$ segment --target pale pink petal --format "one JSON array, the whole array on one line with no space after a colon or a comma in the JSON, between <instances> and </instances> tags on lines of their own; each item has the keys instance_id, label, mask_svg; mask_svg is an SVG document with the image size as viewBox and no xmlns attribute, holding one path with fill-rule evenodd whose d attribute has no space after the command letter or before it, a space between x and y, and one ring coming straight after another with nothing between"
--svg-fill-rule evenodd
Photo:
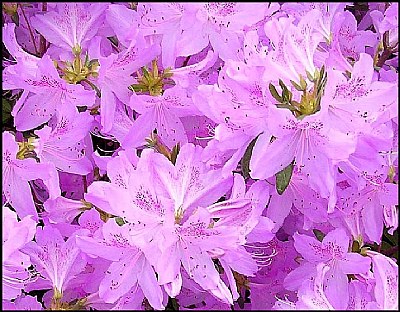
<instances>
[{"instance_id":1,"label":"pale pink petal","mask_svg":"<svg viewBox=\"0 0 400 312\"><path fill-rule=\"evenodd\" d=\"M93 257L100 257L112 261L119 261L122 257L122 251L120 247L114 246L109 246L100 240L89 237L77 235L76 239L76 243L79 248L85 253ZM113 220L109 221L113 223Z\"/></svg>"},{"instance_id":2,"label":"pale pink petal","mask_svg":"<svg viewBox=\"0 0 400 312\"><path fill-rule=\"evenodd\" d=\"M22 131L30 130L37 127L46 122L55 114L55 109L57 104L61 102L61 94L58 92L48 92L43 94L32 94L27 98L22 107L15 115L14 123L17 130Z\"/></svg>"},{"instance_id":3,"label":"pale pink petal","mask_svg":"<svg viewBox=\"0 0 400 312\"><path fill-rule=\"evenodd\" d=\"M375 297L380 309L391 310L398 310L398 267L396 263L391 259L381 254L374 252L368 252L368 254L372 260L374 275L376 283L374 289Z\"/></svg>"},{"instance_id":4,"label":"pale pink petal","mask_svg":"<svg viewBox=\"0 0 400 312\"><path fill-rule=\"evenodd\" d=\"M107 132L111 130L113 121L114 121L114 117L116 106L116 100L114 95L115 94L111 92L111 90L106 87L102 87L101 100L101 109L100 113L101 119L101 123L105 132Z\"/></svg>"},{"instance_id":5,"label":"pale pink petal","mask_svg":"<svg viewBox=\"0 0 400 312\"><path fill-rule=\"evenodd\" d=\"M142 263L139 262L137 265L141 267L138 276L138 282L145 296L148 300L150 304L154 309L158 310L162 310L166 307L163 304L163 294L159 285L158 284L154 270L143 255L141 259Z\"/></svg>"},{"instance_id":6,"label":"pale pink petal","mask_svg":"<svg viewBox=\"0 0 400 312\"><path fill-rule=\"evenodd\" d=\"M347 253L346 257L344 259L340 260L339 259L339 264L338 264L343 273L348 274L363 274L367 273L370 269L371 265L371 261L370 258L360 255L361 254L350 252L352 253Z\"/></svg>"},{"instance_id":7,"label":"pale pink petal","mask_svg":"<svg viewBox=\"0 0 400 312\"><path fill-rule=\"evenodd\" d=\"M324 262L330 259L331 255L324 252L324 248L322 243L317 240L316 238L296 233L293 235L294 241L294 246L299 253L308 261L313 263Z\"/></svg>"},{"instance_id":8,"label":"pale pink petal","mask_svg":"<svg viewBox=\"0 0 400 312\"><path fill-rule=\"evenodd\" d=\"M347 308L348 302L349 300L348 281L347 275L341 271L340 266L336 264L334 264L329 271L327 271L325 278L325 286L326 284L325 292L326 296L331 304L336 309L343 310Z\"/></svg>"},{"instance_id":9,"label":"pale pink petal","mask_svg":"<svg viewBox=\"0 0 400 312\"><path fill-rule=\"evenodd\" d=\"M265 179L270 177L287 167L293 160L295 156L296 142L296 138L291 135L287 135L277 139L271 143L270 142L271 136L261 134L258 138L253 149L252 156L250 162L251 177L255 179Z\"/></svg>"},{"instance_id":10,"label":"pale pink petal","mask_svg":"<svg viewBox=\"0 0 400 312\"><path fill-rule=\"evenodd\" d=\"M152 133L155 128L156 121L156 117L153 111L150 111L138 117L133 123L132 127L131 127L122 144L123 148L129 148L138 147L146 144L145 138L150 137Z\"/></svg>"},{"instance_id":11,"label":"pale pink petal","mask_svg":"<svg viewBox=\"0 0 400 312\"><path fill-rule=\"evenodd\" d=\"M137 284L137 276L139 272L138 261L141 256L141 252L135 253L129 253L123 257L120 261L112 263L108 269L104 278L101 282L99 288L99 296L107 303L113 303L119 299L122 296L129 292L131 288Z\"/></svg>"},{"instance_id":12,"label":"pale pink petal","mask_svg":"<svg viewBox=\"0 0 400 312\"><path fill-rule=\"evenodd\" d=\"M329 232L324 238L322 242L322 246L328 249L333 251L333 252L332 256L337 257L344 257L347 253L349 248L350 240L346 232L343 228L339 228Z\"/></svg>"}]
</instances>

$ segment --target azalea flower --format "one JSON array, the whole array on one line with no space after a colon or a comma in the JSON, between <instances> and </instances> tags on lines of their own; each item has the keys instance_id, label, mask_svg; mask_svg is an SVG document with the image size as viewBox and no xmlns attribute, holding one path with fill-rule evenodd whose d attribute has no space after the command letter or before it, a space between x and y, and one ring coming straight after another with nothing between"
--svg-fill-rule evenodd
<instances>
[{"instance_id":1,"label":"azalea flower","mask_svg":"<svg viewBox=\"0 0 400 312\"><path fill-rule=\"evenodd\" d=\"M322 278L323 288L326 297L335 309L345 309L349 301L349 295L347 274L362 274L369 271L371 262L369 258L353 252L348 252L350 242L346 232L340 228L329 232L321 242L314 238L309 236L296 233L294 236L294 246L306 261L308 276L314 276L321 264L325 264L329 267L324 269L326 276ZM305 274L297 275L296 272L303 269L303 265L290 273L286 278L287 282L294 278L304 278Z\"/></svg>"}]
</instances>

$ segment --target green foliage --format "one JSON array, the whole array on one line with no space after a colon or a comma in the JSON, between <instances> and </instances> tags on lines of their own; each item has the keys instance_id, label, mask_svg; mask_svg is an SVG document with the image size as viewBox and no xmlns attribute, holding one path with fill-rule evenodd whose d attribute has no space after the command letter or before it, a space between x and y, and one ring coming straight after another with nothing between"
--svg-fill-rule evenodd
<instances>
[{"instance_id":1,"label":"green foliage","mask_svg":"<svg viewBox=\"0 0 400 312\"><path fill-rule=\"evenodd\" d=\"M308 80L314 84L312 88L307 88L307 83L303 76L299 75L299 83L292 80L290 80L291 83L296 90L302 93L300 97L300 102L293 100L293 94L281 79L279 79L279 85L282 91L280 96L275 86L271 82L269 85L270 94L279 102L275 104L279 108L289 109L298 119L302 119L306 116L314 114L320 110L320 104L324 91L327 80L326 70L323 65L320 70L316 69L313 76L308 72L306 73Z\"/></svg>"},{"instance_id":2,"label":"green foliage","mask_svg":"<svg viewBox=\"0 0 400 312\"><path fill-rule=\"evenodd\" d=\"M244 178L249 178L250 176L250 169L249 167L253 149L256 142L258 138L258 136L252 140L249 144L245 151L244 155L241 160L241 166L242 174Z\"/></svg>"},{"instance_id":3,"label":"green foliage","mask_svg":"<svg viewBox=\"0 0 400 312\"><path fill-rule=\"evenodd\" d=\"M2 100L2 122L3 124L7 123L10 119L12 119L11 113L12 109L12 106L11 102L3 97Z\"/></svg>"},{"instance_id":4,"label":"green foliage","mask_svg":"<svg viewBox=\"0 0 400 312\"><path fill-rule=\"evenodd\" d=\"M276 174L276 189L279 195L282 195L283 193L286 189L289 184L292 174L294 166L294 159L288 166Z\"/></svg>"},{"instance_id":5,"label":"green foliage","mask_svg":"<svg viewBox=\"0 0 400 312\"><path fill-rule=\"evenodd\" d=\"M318 240L318 241L322 242L322 241L325 236L325 234L321 231L317 229L313 229L313 232L315 236Z\"/></svg>"},{"instance_id":6,"label":"green foliage","mask_svg":"<svg viewBox=\"0 0 400 312\"><path fill-rule=\"evenodd\" d=\"M137 84L130 85L129 89L135 92L142 93L147 93L152 96L159 96L163 94L164 85L170 82L168 79L172 77L172 73L170 68L166 68L161 72L158 68L157 60L152 60L152 68L151 70L145 66L141 68L142 72L137 71Z\"/></svg>"},{"instance_id":7,"label":"green foliage","mask_svg":"<svg viewBox=\"0 0 400 312\"><path fill-rule=\"evenodd\" d=\"M116 217L115 220L118 225L121 226L126 223L125 222L123 219L123 218L120 217Z\"/></svg>"}]
</instances>

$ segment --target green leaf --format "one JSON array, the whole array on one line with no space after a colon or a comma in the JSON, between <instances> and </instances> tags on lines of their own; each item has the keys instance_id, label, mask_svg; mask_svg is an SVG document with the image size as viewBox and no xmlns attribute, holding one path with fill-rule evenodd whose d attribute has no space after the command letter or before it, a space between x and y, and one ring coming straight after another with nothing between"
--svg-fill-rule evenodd
<instances>
[{"instance_id":1,"label":"green leaf","mask_svg":"<svg viewBox=\"0 0 400 312\"><path fill-rule=\"evenodd\" d=\"M89 66L89 56L87 50L85 54L85 59L83 64L85 64L82 66L87 67Z\"/></svg>"},{"instance_id":2,"label":"green leaf","mask_svg":"<svg viewBox=\"0 0 400 312\"><path fill-rule=\"evenodd\" d=\"M11 117L12 105L7 99L3 98L2 99L2 120L3 124L7 122Z\"/></svg>"},{"instance_id":3,"label":"green leaf","mask_svg":"<svg viewBox=\"0 0 400 312\"><path fill-rule=\"evenodd\" d=\"M130 86L129 85L128 89L135 92L146 92L147 90L147 86L146 86L142 84L134 84Z\"/></svg>"},{"instance_id":4,"label":"green leaf","mask_svg":"<svg viewBox=\"0 0 400 312\"><path fill-rule=\"evenodd\" d=\"M87 110L87 106L77 106L78 111L81 112L85 112Z\"/></svg>"},{"instance_id":5,"label":"green leaf","mask_svg":"<svg viewBox=\"0 0 400 312\"><path fill-rule=\"evenodd\" d=\"M2 98L2 110L4 114L4 112L11 113L12 107L11 103L6 99L4 98Z\"/></svg>"},{"instance_id":6,"label":"green leaf","mask_svg":"<svg viewBox=\"0 0 400 312\"><path fill-rule=\"evenodd\" d=\"M152 65L152 76L154 77L158 77L159 75L157 61L155 60L153 60Z\"/></svg>"},{"instance_id":7,"label":"green leaf","mask_svg":"<svg viewBox=\"0 0 400 312\"><path fill-rule=\"evenodd\" d=\"M286 189L289 184L292 175L294 164L294 159L288 166L276 174L276 189L279 195L282 195L283 193Z\"/></svg>"},{"instance_id":8,"label":"green leaf","mask_svg":"<svg viewBox=\"0 0 400 312\"><path fill-rule=\"evenodd\" d=\"M320 78L320 71L317 69L315 69L314 76L314 81L318 81Z\"/></svg>"},{"instance_id":9,"label":"green leaf","mask_svg":"<svg viewBox=\"0 0 400 312\"><path fill-rule=\"evenodd\" d=\"M171 162L175 165L177 157L179 153L180 149L180 143L177 143L172 149L172 150L170 154L170 158Z\"/></svg>"},{"instance_id":10,"label":"green leaf","mask_svg":"<svg viewBox=\"0 0 400 312\"><path fill-rule=\"evenodd\" d=\"M300 77L300 85L302 89L302 90L306 90L307 86L307 83L301 74Z\"/></svg>"},{"instance_id":11,"label":"green leaf","mask_svg":"<svg viewBox=\"0 0 400 312\"><path fill-rule=\"evenodd\" d=\"M244 178L249 178L250 176L250 170L249 166L251 157L252 155L252 151L257 140L259 136L259 135L253 139L249 144L245 151L244 155L241 160L241 165L242 173Z\"/></svg>"},{"instance_id":12,"label":"green leaf","mask_svg":"<svg viewBox=\"0 0 400 312\"><path fill-rule=\"evenodd\" d=\"M107 38L113 45L118 46L118 38L115 36L111 36L113 37L107 37Z\"/></svg>"},{"instance_id":13,"label":"green leaf","mask_svg":"<svg viewBox=\"0 0 400 312\"><path fill-rule=\"evenodd\" d=\"M307 77L310 81L314 81L314 77L307 71L306 72Z\"/></svg>"},{"instance_id":14,"label":"green leaf","mask_svg":"<svg viewBox=\"0 0 400 312\"><path fill-rule=\"evenodd\" d=\"M171 78L173 76L173 72L171 72L171 69L173 68L169 67L165 69L163 73L163 78Z\"/></svg>"},{"instance_id":15,"label":"green leaf","mask_svg":"<svg viewBox=\"0 0 400 312\"><path fill-rule=\"evenodd\" d=\"M287 87L286 86L282 80L280 78L279 80L279 84L282 90L283 90Z\"/></svg>"},{"instance_id":16,"label":"green leaf","mask_svg":"<svg viewBox=\"0 0 400 312\"><path fill-rule=\"evenodd\" d=\"M280 96L279 95L275 87L271 82L269 85L269 90L272 96L280 103L284 102L283 101L282 97Z\"/></svg>"},{"instance_id":17,"label":"green leaf","mask_svg":"<svg viewBox=\"0 0 400 312\"><path fill-rule=\"evenodd\" d=\"M146 66L142 67L142 70L144 78L148 81L146 82L150 82L151 79L150 74Z\"/></svg>"},{"instance_id":18,"label":"green leaf","mask_svg":"<svg viewBox=\"0 0 400 312\"><path fill-rule=\"evenodd\" d=\"M392 245L385 241L382 241L381 244L381 252L383 252L391 248L392 246Z\"/></svg>"},{"instance_id":19,"label":"green leaf","mask_svg":"<svg viewBox=\"0 0 400 312\"><path fill-rule=\"evenodd\" d=\"M88 67L90 68L95 65L95 66L99 66L99 62L98 59L93 59L88 62L88 58L87 60L86 58L85 63L88 63ZM89 56L87 55L86 55L87 57Z\"/></svg>"},{"instance_id":20,"label":"green leaf","mask_svg":"<svg viewBox=\"0 0 400 312\"><path fill-rule=\"evenodd\" d=\"M168 300L167 305L165 309L165 310L170 311L178 311L180 306L178 300L176 298L168 297Z\"/></svg>"},{"instance_id":21,"label":"green leaf","mask_svg":"<svg viewBox=\"0 0 400 312\"><path fill-rule=\"evenodd\" d=\"M116 217L115 220L118 225L121 226L126 223L124 221L123 218L119 217Z\"/></svg>"},{"instance_id":22,"label":"green leaf","mask_svg":"<svg viewBox=\"0 0 400 312\"><path fill-rule=\"evenodd\" d=\"M323 77L325 74L325 65L322 65L321 69L320 70L320 77Z\"/></svg>"},{"instance_id":23,"label":"green leaf","mask_svg":"<svg viewBox=\"0 0 400 312\"><path fill-rule=\"evenodd\" d=\"M276 104L276 107L279 108L285 108L290 110L291 111L298 111L298 109L294 106L287 104Z\"/></svg>"},{"instance_id":24,"label":"green leaf","mask_svg":"<svg viewBox=\"0 0 400 312\"><path fill-rule=\"evenodd\" d=\"M288 103L291 103L293 94L292 93L292 92L287 89L288 99Z\"/></svg>"},{"instance_id":25,"label":"green leaf","mask_svg":"<svg viewBox=\"0 0 400 312\"><path fill-rule=\"evenodd\" d=\"M297 91L303 91L303 87L302 87L298 84L292 80L290 80L290 81Z\"/></svg>"},{"instance_id":26,"label":"green leaf","mask_svg":"<svg viewBox=\"0 0 400 312\"><path fill-rule=\"evenodd\" d=\"M359 242L356 240L354 240L352 244L352 246L351 251L357 253L359 253L361 251L361 247Z\"/></svg>"},{"instance_id":27,"label":"green leaf","mask_svg":"<svg viewBox=\"0 0 400 312\"><path fill-rule=\"evenodd\" d=\"M286 103L290 102L291 100L292 95L290 91L289 91L287 87L281 79L279 79L279 84L282 89L282 94L283 102Z\"/></svg>"},{"instance_id":28,"label":"green leaf","mask_svg":"<svg viewBox=\"0 0 400 312\"><path fill-rule=\"evenodd\" d=\"M398 230L394 231L393 235L390 235L388 232L387 228L385 228L384 231L384 238L386 238L393 246L397 246L398 244L398 233L397 231Z\"/></svg>"},{"instance_id":29,"label":"green leaf","mask_svg":"<svg viewBox=\"0 0 400 312\"><path fill-rule=\"evenodd\" d=\"M17 25L15 26L19 26L19 16L18 12L16 12L12 14L11 17L12 21Z\"/></svg>"},{"instance_id":30,"label":"green leaf","mask_svg":"<svg viewBox=\"0 0 400 312\"><path fill-rule=\"evenodd\" d=\"M322 242L323 238L324 240L325 234L323 232L317 229L313 229L313 232L315 236L318 240L318 241Z\"/></svg>"}]
</instances>

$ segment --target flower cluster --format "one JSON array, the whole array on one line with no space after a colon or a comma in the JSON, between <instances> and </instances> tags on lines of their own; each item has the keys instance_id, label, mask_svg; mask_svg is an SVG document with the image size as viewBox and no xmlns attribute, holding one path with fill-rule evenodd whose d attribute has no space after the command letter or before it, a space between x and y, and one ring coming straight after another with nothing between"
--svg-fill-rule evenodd
<instances>
[{"instance_id":1,"label":"flower cluster","mask_svg":"<svg viewBox=\"0 0 400 312\"><path fill-rule=\"evenodd\" d=\"M3 125L2 129L3 309L93 310L204 309L210 310L271 309L398 309L398 3L38 3L3 3Z\"/></svg>"}]
</instances>

